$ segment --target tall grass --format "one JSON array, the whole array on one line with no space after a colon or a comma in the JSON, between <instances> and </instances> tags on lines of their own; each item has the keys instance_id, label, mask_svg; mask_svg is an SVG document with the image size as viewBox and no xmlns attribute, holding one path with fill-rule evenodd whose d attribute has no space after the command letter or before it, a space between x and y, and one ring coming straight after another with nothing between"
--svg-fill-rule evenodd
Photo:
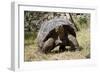
<instances>
[{"instance_id":1,"label":"tall grass","mask_svg":"<svg viewBox=\"0 0 100 73\"><path fill-rule=\"evenodd\" d=\"M90 29L82 29L81 31L77 32L77 39L80 46L81 47L84 49L82 50L84 54L90 54Z\"/></svg>"},{"instance_id":2,"label":"tall grass","mask_svg":"<svg viewBox=\"0 0 100 73\"><path fill-rule=\"evenodd\" d=\"M26 45L30 44L34 44L34 40L36 39L37 35L37 33L35 32L25 32L24 35L24 40L25 38L24 44Z\"/></svg>"}]
</instances>

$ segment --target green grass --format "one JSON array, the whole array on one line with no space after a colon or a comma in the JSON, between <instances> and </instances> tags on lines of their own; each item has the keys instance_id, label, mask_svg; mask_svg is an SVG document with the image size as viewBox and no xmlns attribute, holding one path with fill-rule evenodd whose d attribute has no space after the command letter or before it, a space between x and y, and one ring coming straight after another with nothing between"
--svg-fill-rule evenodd
<instances>
[{"instance_id":1,"label":"green grass","mask_svg":"<svg viewBox=\"0 0 100 73\"><path fill-rule=\"evenodd\" d=\"M77 32L77 39L79 43L79 44L83 49L81 51L77 51L73 52L67 51L60 53L56 53L42 54L38 52L38 49L35 38L37 37L33 38L33 34L31 32L30 35L32 36L27 39L25 39L24 46L25 47L24 50L25 48L24 53L24 61L34 61L49 60L63 60L78 59L86 59L86 57L89 53L90 55L90 30L88 29L82 29L81 31ZM60 47L57 47L54 49L58 49Z\"/></svg>"},{"instance_id":2,"label":"green grass","mask_svg":"<svg viewBox=\"0 0 100 73\"><path fill-rule=\"evenodd\" d=\"M25 39L24 44L27 45L33 44L34 45L35 44L34 41L36 39L37 33L35 32L26 32L24 33L24 37Z\"/></svg>"}]
</instances>

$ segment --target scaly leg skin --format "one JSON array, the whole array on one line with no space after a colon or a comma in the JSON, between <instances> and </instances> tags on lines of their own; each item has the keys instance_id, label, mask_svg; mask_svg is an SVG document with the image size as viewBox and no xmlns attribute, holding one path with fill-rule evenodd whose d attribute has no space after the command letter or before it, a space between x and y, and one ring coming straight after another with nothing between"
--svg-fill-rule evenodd
<instances>
[{"instance_id":1,"label":"scaly leg skin","mask_svg":"<svg viewBox=\"0 0 100 73\"><path fill-rule=\"evenodd\" d=\"M76 37L75 37L72 35L68 35L69 43L71 47L70 51L80 51L79 45L77 40Z\"/></svg>"},{"instance_id":2,"label":"scaly leg skin","mask_svg":"<svg viewBox=\"0 0 100 73\"><path fill-rule=\"evenodd\" d=\"M42 52L46 54L51 52L51 51L54 47L54 39L53 38L49 38L46 42L45 40L44 46L43 44Z\"/></svg>"}]
</instances>

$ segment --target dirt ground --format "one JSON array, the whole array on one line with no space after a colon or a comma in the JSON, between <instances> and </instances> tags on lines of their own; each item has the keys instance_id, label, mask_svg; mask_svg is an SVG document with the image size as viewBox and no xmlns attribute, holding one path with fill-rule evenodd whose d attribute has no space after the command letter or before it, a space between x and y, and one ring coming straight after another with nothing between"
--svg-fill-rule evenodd
<instances>
[{"instance_id":1,"label":"dirt ground","mask_svg":"<svg viewBox=\"0 0 100 73\"><path fill-rule=\"evenodd\" d=\"M35 49L35 50L31 48L34 48L30 45L31 46L27 47L31 49L28 49L28 52L24 55L27 55L25 57L25 61L35 61L48 60L65 60L78 59L86 59L86 55L89 55L87 54L89 53L86 54L86 50L78 51L73 52L69 51L60 52L56 52L58 51L58 47L56 48L57 50L55 50L48 54L44 54L37 51L39 50ZM25 52L27 51L26 49Z\"/></svg>"}]
</instances>

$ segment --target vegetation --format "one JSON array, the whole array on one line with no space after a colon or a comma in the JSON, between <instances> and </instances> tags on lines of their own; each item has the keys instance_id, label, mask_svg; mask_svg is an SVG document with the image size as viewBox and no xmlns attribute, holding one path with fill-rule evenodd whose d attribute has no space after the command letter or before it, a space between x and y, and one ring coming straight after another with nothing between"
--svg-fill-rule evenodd
<instances>
[{"instance_id":1,"label":"vegetation","mask_svg":"<svg viewBox=\"0 0 100 73\"><path fill-rule=\"evenodd\" d=\"M66 52L66 51L61 53L57 53L56 50L58 50L59 47L56 47L52 53L45 55L47 54L42 54L38 52L38 48L36 42L36 38L39 30L42 23L51 19L52 19L57 16L63 15L67 17L68 17L68 18L71 22L71 19L67 16L65 15L69 13L52 12L42 12L38 11L40 12L29 11L25 11L24 14L24 32L25 30L24 37L24 48L25 46L24 50L25 48L24 53L24 60L27 61L33 61L48 60L64 60L68 59L66 60L73 59L86 59L86 57L89 53L90 55L90 14L86 13L71 13L73 20L76 26L79 30L77 32L77 39L79 43L79 44L82 48L82 50L81 51L69 52L70 51Z\"/></svg>"}]
</instances>

